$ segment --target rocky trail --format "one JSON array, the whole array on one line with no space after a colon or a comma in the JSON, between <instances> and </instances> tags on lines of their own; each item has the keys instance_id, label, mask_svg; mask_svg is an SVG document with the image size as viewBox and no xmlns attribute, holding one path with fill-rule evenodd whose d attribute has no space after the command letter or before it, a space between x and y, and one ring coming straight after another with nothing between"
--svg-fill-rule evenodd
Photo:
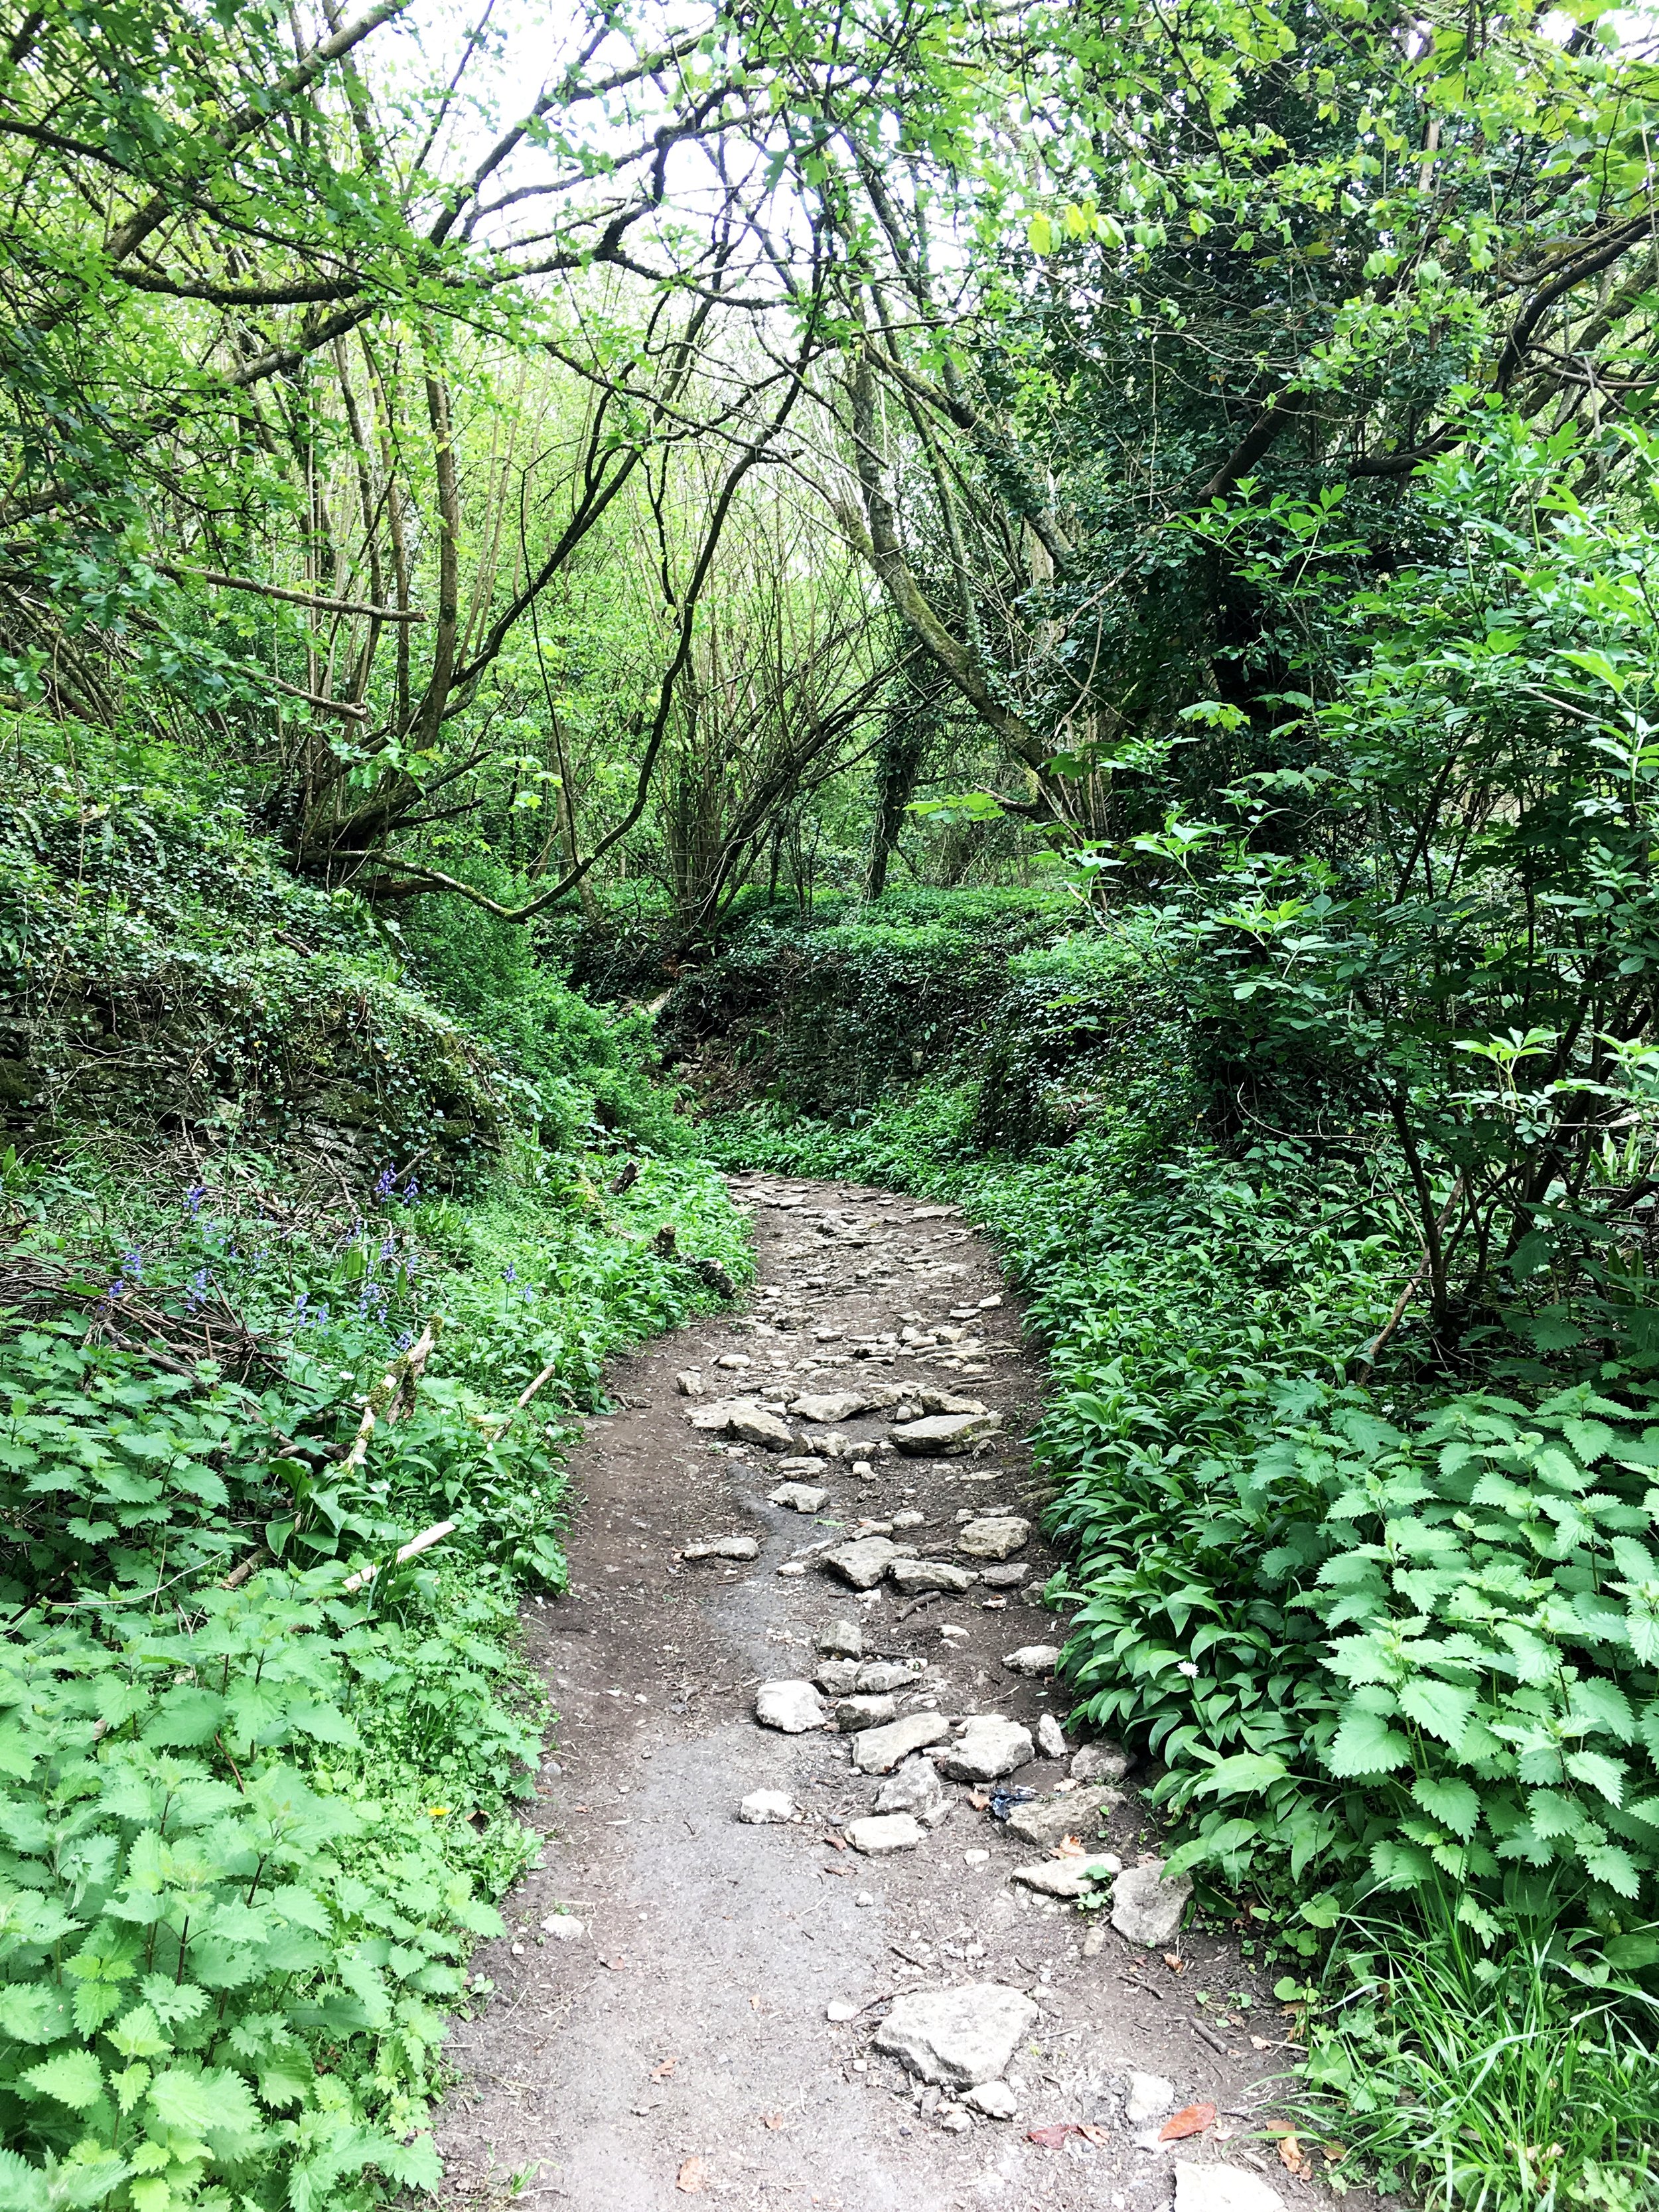
<instances>
[{"instance_id":1,"label":"rocky trail","mask_svg":"<svg viewBox=\"0 0 1659 2212\"><path fill-rule=\"evenodd\" d=\"M996 2203L1020 2212L1175 2211L1274 2212L1310 2190L1261 2131L1286 2058L1286 2020L1231 1942L1176 1929L1185 1889L1158 1881L1157 1832L1121 1751L1068 1735L1051 1671L1060 1626L1039 1595L1050 1572L1025 1443L1043 1382L988 1245L953 1213L870 1190L755 1175L732 1182L756 1217L759 1285L747 1312L714 1317L620 1365L611 1382L617 1413L590 1422L574 1462L570 1594L530 1607L531 1644L560 1716L531 1817L546 1840L542 1865L508 1899L509 1936L476 1957L495 1993L449 2045L459 2075L439 2126L449 2204L573 2204L586 2212L655 2212L702 2195L730 2205L927 2212Z\"/></svg>"}]
</instances>

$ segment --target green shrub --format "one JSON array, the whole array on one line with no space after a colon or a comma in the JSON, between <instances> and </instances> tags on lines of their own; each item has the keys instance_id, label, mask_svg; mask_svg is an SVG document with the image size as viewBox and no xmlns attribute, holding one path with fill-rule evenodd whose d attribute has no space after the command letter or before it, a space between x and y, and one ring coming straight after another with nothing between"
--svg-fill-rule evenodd
<instances>
[{"instance_id":1,"label":"green shrub","mask_svg":"<svg viewBox=\"0 0 1659 2212\"><path fill-rule=\"evenodd\" d=\"M0 1340L0 1581L10 1610L0 1677L0 2203L27 2208L98 2203L127 2212L193 2205L349 2212L439 2178L424 2118L441 2083L441 2046L473 1942L501 1927L491 1903L533 1856L532 1833L512 1817L539 1757L543 1701L516 1649L516 1595L527 1583L559 1588L569 1408L599 1402L604 1358L710 1298L687 1255L746 1272L740 1220L706 1167L651 1161L619 1199L581 1168L524 1146L472 1209L386 1178L368 1216L324 1206L315 1182L242 1156L180 1194L76 1164L49 1170L4 1162L9 1201L27 1217L8 1295L27 1300ZM437 1345L402 1419L384 1399L362 1462L348 1455L368 1393L424 1319L438 1317ZM399 1567L396 1547L440 1518L456 1524L442 1547ZM205 1334L237 1371L175 1356ZM682 1257L656 1249L672 1220Z\"/></svg>"}]
</instances>

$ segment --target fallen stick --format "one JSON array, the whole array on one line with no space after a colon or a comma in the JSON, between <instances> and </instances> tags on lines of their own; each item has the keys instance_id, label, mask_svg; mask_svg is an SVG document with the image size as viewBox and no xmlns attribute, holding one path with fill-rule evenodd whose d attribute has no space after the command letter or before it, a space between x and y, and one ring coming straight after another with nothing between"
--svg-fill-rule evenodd
<instances>
[{"instance_id":1,"label":"fallen stick","mask_svg":"<svg viewBox=\"0 0 1659 2212\"><path fill-rule=\"evenodd\" d=\"M454 1531L458 1524L451 1519L433 1525L422 1532L397 1551L393 1564L399 1565L434 1547ZM380 1569L372 1565L349 1576L341 1588L347 1593L354 1593L374 1580Z\"/></svg>"}]
</instances>

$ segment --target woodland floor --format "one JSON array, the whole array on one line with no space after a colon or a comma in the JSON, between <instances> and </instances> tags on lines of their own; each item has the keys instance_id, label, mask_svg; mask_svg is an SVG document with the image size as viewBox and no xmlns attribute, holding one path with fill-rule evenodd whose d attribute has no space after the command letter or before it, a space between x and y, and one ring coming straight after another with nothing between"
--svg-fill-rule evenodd
<instances>
[{"instance_id":1,"label":"woodland floor","mask_svg":"<svg viewBox=\"0 0 1659 2212\"><path fill-rule=\"evenodd\" d=\"M1280 2012L1230 1939L1183 1932L1177 1964L1126 1942L1106 1922L1013 1887L1011 1869L1038 1855L962 1798L917 1850L870 1861L836 1844L842 1821L869 1812L878 1784L850 1767L847 1737L763 1731L751 1717L759 1681L812 1674L817 1631L840 1615L861 1621L866 1656L926 1657L932 1673L920 1688L947 1713L1000 1712L1034 1726L1064 1693L1004 1669L1005 1652L1060 1635L1039 1593L1055 1563L1033 1534L1026 1589L908 1601L887 1584L861 1598L818 1572L781 1577L778 1568L844 1524L914 1508L927 1520L905 1532L925 1556L950 1556L961 1508L1040 1508L1024 1443L1044 1381L988 1243L952 1216L868 1189L757 1176L732 1178L734 1195L755 1209L759 1285L785 1291L666 1339L613 1370L614 1415L590 1421L574 1461L570 1594L527 1608L531 1648L560 1715L531 1818L546 1840L542 1865L508 1899L509 1936L477 1954L496 1993L448 2046L459 2075L439 2125L447 2204L569 2203L586 2212L656 2212L697 2195L746 2206L933 2212L995 2203L1018 2212L1152 2212L1170 2203L1173 2155L1270 2178L1287 2204L1304 2196L1258 2133L1286 2057ZM986 1349L958 1369L927 1357L873 1370L973 1394L1005 1413L1004 1432L978 1456L919 1462L869 1450L873 1478L831 1467L832 1504L815 1521L767 1503L778 1464L761 1450L734 1458L689 1426L677 1372L700 1368L712 1395L788 1374L796 1388L833 1391L872 1376L852 1345L921 1314L930 1326L1000 1292L972 1329ZM886 2001L899 1992L990 1980L1018 1985L1038 2002L1039 2021L1008 2068L1019 2117L942 2121L897 2063L870 2047ZM1167 2076L1176 2103L1214 2102L1217 2128L1168 2150L1142 2148L1122 2112L1130 2069ZM1109 1844L1130 1864L1158 1842L1131 1770ZM760 1787L789 1790L808 1810L799 1826L740 1826L738 1800ZM754 1565L682 1562L686 1544L739 1533L761 1540ZM543 1938L542 1918L567 1905L586 1925L580 1941ZM1068 2121L1102 2131L1044 2148L1026 2130ZM1041 1759L1012 1778L1048 1790L1065 1768ZM892 1419L875 1413L842 1425L868 1449ZM740 1380L714 1363L738 1352L754 1363ZM850 2025L829 2023L832 2002L861 2008Z\"/></svg>"}]
</instances>

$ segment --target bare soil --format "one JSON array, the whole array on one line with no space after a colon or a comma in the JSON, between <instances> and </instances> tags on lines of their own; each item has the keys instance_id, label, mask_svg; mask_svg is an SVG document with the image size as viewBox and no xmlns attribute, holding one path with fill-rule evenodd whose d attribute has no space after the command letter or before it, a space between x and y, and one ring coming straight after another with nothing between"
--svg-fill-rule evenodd
<instances>
[{"instance_id":1,"label":"bare soil","mask_svg":"<svg viewBox=\"0 0 1659 2212\"><path fill-rule=\"evenodd\" d=\"M1285 2019L1228 1934L1184 1931L1168 1957L1127 1943L1097 1914L1032 1897L1008 1878L1033 1856L968 1793L917 1850L872 1862L842 1844L843 1821L870 1811L878 1785L853 1770L846 1737L763 1731L751 1717L758 1682L811 1674L818 1628L838 1615L860 1620L867 1656L925 1657L941 1711L1066 1716L1065 1692L1005 1669L1004 1654L1062 1634L1041 1592L1059 1563L1032 1534L1025 1589L910 1601L886 1585L860 1599L808 1564L804 1577L778 1570L844 1526L911 1509L927 1518L902 1534L927 1556L950 1557L963 1509L1040 1510L1026 1445L1044 1378L988 1242L956 1218L872 1189L757 1176L732 1178L734 1196L755 1211L759 1285L746 1310L702 1322L617 1367L611 1416L590 1421L574 1462L570 1594L526 1608L527 1637L560 1716L531 1817L546 1842L541 1866L508 1899L509 1936L477 1955L495 1992L450 2042L459 2078L439 2124L447 2204L565 2203L592 2212L664 2212L698 2194L739 2206L930 2212L988 2204L1060 2212L1167 2205L1172 2154L1140 2146L1122 2111L1130 2069L1168 2076L1178 2105L1213 2102L1218 2122L1179 2155L1254 2168L1290 2201L1301 2193L1258 2131L1288 2056ZM908 1315L945 1324L953 1308L981 1352L874 1351L875 1375L963 1390L1004 1413L1002 1434L975 1455L921 1463L873 1449L891 1415L843 1424L876 1473L831 1468L831 1504L814 1520L768 1504L778 1462L754 1449L737 1457L690 1427L677 1373L698 1368L713 1395L787 1376L794 1388L842 1389L872 1375L854 1340L899 1333ZM1012 2123L957 2113L870 2046L872 2030L896 1993L991 1979L1019 1986L1040 2005L1039 2023L1007 2070L1021 2106ZM1110 1821L1110 1846L1130 1864L1158 1841L1133 1770ZM799 1826L740 1826L738 1802L759 1787L791 1790L808 1811ZM753 1565L685 1563L685 1545L738 1533L761 1540ZM539 1923L560 1907L585 1923L580 1941L550 1941ZM1027 2131L1068 2121L1100 2131L1047 2148ZM1013 1778L1048 1791L1066 1770L1041 1760ZM828 2021L832 2002L860 2008L848 2025ZM726 1354L753 1363L735 1375L715 1365Z\"/></svg>"}]
</instances>

